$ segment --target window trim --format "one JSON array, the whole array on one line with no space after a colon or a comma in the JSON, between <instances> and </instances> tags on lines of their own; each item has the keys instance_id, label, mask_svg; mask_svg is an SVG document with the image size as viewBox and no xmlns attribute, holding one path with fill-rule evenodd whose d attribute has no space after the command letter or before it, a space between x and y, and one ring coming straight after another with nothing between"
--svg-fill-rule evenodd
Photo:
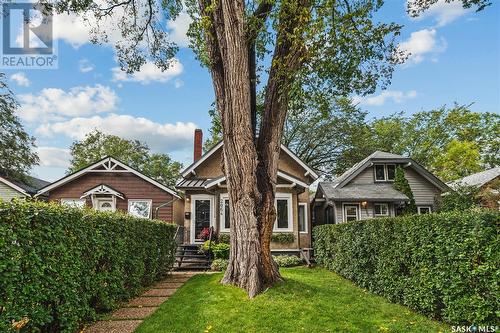
<instances>
[{"instance_id":1,"label":"window trim","mask_svg":"<svg viewBox=\"0 0 500 333\"><path fill-rule=\"evenodd\" d=\"M277 214L277 200L287 200L288 206L288 227L286 228L278 228L278 217L276 213L276 218L273 227L273 232L292 232L293 230L294 221L293 210L293 202L292 193L276 193L274 205L275 205L276 212Z\"/></svg>"},{"instance_id":2,"label":"window trim","mask_svg":"<svg viewBox=\"0 0 500 333\"><path fill-rule=\"evenodd\" d=\"M417 206L417 209L418 215L425 215L421 213L421 208L427 208L429 211L429 213L424 213L427 214L431 214L432 212L432 207L430 206Z\"/></svg>"},{"instance_id":3,"label":"window trim","mask_svg":"<svg viewBox=\"0 0 500 333\"><path fill-rule=\"evenodd\" d=\"M151 219L152 217L153 206L152 199L128 199L128 204L127 213L131 215L132 216L139 218L147 218ZM130 213L130 209L132 202L147 202L150 204L149 211L149 216L147 217L138 216L131 214Z\"/></svg>"},{"instance_id":4,"label":"window trim","mask_svg":"<svg viewBox=\"0 0 500 333\"><path fill-rule=\"evenodd\" d=\"M361 220L361 206L359 202L345 202L347 203L342 203L342 207L343 223L348 222L347 220L347 216L345 208L345 206L356 206L357 208L356 214L357 213L356 221Z\"/></svg>"},{"instance_id":5,"label":"window trim","mask_svg":"<svg viewBox=\"0 0 500 333\"><path fill-rule=\"evenodd\" d=\"M376 202L374 203L373 204L373 213L374 217L389 217L390 215L389 205L388 203L380 202ZM385 205L387 208L387 214L377 214L376 211L375 206L378 205Z\"/></svg>"},{"instance_id":6,"label":"window trim","mask_svg":"<svg viewBox=\"0 0 500 333\"><path fill-rule=\"evenodd\" d=\"M78 198L61 198L60 200L60 204L69 207L83 208L86 207L86 199ZM69 205L64 201L69 201L76 202L74 201L83 202L83 206L81 207L73 205Z\"/></svg>"},{"instance_id":7,"label":"window trim","mask_svg":"<svg viewBox=\"0 0 500 333\"><path fill-rule=\"evenodd\" d=\"M375 182L383 182L387 181L387 172L385 164L374 164L373 169L374 167L374 178ZM384 179L377 179L377 166L382 166L383 168Z\"/></svg>"},{"instance_id":8,"label":"window trim","mask_svg":"<svg viewBox=\"0 0 500 333\"><path fill-rule=\"evenodd\" d=\"M230 232L230 228L225 228L225 200L229 200L229 196L228 193L224 193L220 194L220 215L219 228L219 232Z\"/></svg>"},{"instance_id":9,"label":"window trim","mask_svg":"<svg viewBox=\"0 0 500 333\"><path fill-rule=\"evenodd\" d=\"M305 230L303 231L300 230L300 226L299 222L298 225L299 233L304 234L308 233L308 207L307 203L303 202L298 204L298 214L297 219L298 217L298 223L300 220L300 215L299 217L300 211L300 206L304 206L304 216L305 226Z\"/></svg>"}]
</instances>

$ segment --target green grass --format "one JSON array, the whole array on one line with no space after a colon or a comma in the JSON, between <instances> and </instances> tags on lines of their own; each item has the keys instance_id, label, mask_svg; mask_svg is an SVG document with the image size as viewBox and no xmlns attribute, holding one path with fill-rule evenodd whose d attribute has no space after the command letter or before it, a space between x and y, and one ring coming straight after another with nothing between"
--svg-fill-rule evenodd
<instances>
[{"instance_id":1,"label":"green grass","mask_svg":"<svg viewBox=\"0 0 500 333\"><path fill-rule=\"evenodd\" d=\"M238 288L219 284L222 274L194 276L183 286L150 317L141 324L136 332L140 333L185 332L221 332L225 333L236 332L411 332L439 332L450 331L447 326L418 314L403 306L393 304L382 298L357 287L350 282L325 269L311 269L301 267L289 269L281 269L285 282L273 287L252 300L248 299L244 291Z\"/></svg>"}]
</instances>

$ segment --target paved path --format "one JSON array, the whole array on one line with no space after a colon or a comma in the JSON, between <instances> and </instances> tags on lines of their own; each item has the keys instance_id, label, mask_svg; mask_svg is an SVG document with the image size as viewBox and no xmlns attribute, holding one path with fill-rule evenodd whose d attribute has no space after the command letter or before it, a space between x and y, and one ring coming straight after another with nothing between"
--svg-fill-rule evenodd
<instances>
[{"instance_id":1,"label":"paved path","mask_svg":"<svg viewBox=\"0 0 500 333\"><path fill-rule=\"evenodd\" d=\"M147 317L156 311L161 304L165 301L192 276L202 272L172 272L166 279L156 284L142 295L131 300L128 304L112 313L110 319L99 321L84 329L84 333L132 333L140 324Z\"/></svg>"}]
</instances>

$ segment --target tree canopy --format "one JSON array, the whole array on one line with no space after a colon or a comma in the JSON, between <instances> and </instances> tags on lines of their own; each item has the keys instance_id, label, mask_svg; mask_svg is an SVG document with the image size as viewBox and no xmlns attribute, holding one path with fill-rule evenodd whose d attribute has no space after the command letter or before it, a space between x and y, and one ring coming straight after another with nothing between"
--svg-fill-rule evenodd
<instances>
[{"instance_id":1,"label":"tree canopy","mask_svg":"<svg viewBox=\"0 0 500 333\"><path fill-rule=\"evenodd\" d=\"M137 140L127 140L114 135L109 135L95 130L86 135L85 139L73 142L70 148L72 158L70 166L67 171L69 173L74 172L94 163L107 156L111 156L115 158L148 176L166 185L174 186L180 176L181 164L172 160L167 154L156 153L152 153L146 144Z\"/></svg>"},{"instance_id":2,"label":"tree canopy","mask_svg":"<svg viewBox=\"0 0 500 333\"><path fill-rule=\"evenodd\" d=\"M38 165L39 161L38 155L35 151L35 138L29 135L24 129L19 119L15 114L18 104L13 95L4 81L4 74L0 72L0 174L6 175L10 177L22 180L27 180L26 177L33 166Z\"/></svg>"}]
</instances>

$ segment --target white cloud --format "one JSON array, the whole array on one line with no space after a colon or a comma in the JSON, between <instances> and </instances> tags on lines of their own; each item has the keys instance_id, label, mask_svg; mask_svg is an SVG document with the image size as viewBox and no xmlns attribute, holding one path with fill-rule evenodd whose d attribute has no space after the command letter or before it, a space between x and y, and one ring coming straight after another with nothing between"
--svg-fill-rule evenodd
<instances>
[{"instance_id":1,"label":"white cloud","mask_svg":"<svg viewBox=\"0 0 500 333\"><path fill-rule=\"evenodd\" d=\"M38 147L37 152L40 159L40 165L47 167L60 167L67 168L70 164L71 155L70 154L70 150L61 148L53 147Z\"/></svg>"},{"instance_id":2,"label":"white cloud","mask_svg":"<svg viewBox=\"0 0 500 333\"><path fill-rule=\"evenodd\" d=\"M84 59L79 60L79 68L80 72L85 73L89 72L94 70L95 67L93 63L91 63L88 59L84 58Z\"/></svg>"},{"instance_id":3,"label":"white cloud","mask_svg":"<svg viewBox=\"0 0 500 333\"><path fill-rule=\"evenodd\" d=\"M411 33L409 39L399 44L399 48L404 51L410 55L406 63L407 64L416 64L422 62L425 58L425 56L430 54L435 56L438 53L444 52L446 48L446 41L442 38L439 42L437 39L437 34L436 29L424 29Z\"/></svg>"},{"instance_id":4,"label":"white cloud","mask_svg":"<svg viewBox=\"0 0 500 333\"><path fill-rule=\"evenodd\" d=\"M406 100L415 98L417 96L417 92L415 90L411 90L405 93L406 92L391 90L386 90L377 95L369 97L365 97L355 96L353 99L353 103L368 106L380 106L386 103L386 101L391 100L395 103L401 103Z\"/></svg>"},{"instance_id":5,"label":"white cloud","mask_svg":"<svg viewBox=\"0 0 500 333\"><path fill-rule=\"evenodd\" d=\"M426 18L431 17L435 19L438 27L444 26L454 21L460 17L474 11L474 8L463 8L462 1L455 1L447 2L444 0L438 0L435 4L431 5L430 8L425 11L415 18L413 19L420 20ZM407 4L409 8L416 6L418 1L412 0L408 0Z\"/></svg>"},{"instance_id":6,"label":"white cloud","mask_svg":"<svg viewBox=\"0 0 500 333\"><path fill-rule=\"evenodd\" d=\"M162 72L154 63L150 62L145 63L138 72L134 72L133 74L128 74L124 72L118 67L112 68L113 76L113 81L138 82L142 84L148 84L152 82L166 82L179 75L183 72L183 66L178 59L174 58L171 62L170 67L166 70Z\"/></svg>"},{"instance_id":7,"label":"white cloud","mask_svg":"<svg viewBox=\"0 0 500 333\"><path fill-rule=\"evenodd\" d=\"M17 72L19 73L15 73L10 76L10 80L15 82L17 85L27 87L30 85L30 81L23 72Z\"/></svg>"},{"instance_id":8,"label":"white cloud","mask_svg":"<svg viewBox=\"0 0 500 333\"><path fill-rule=\"evenodd\" d=\"M167 26L170 30L169 35L170 40L176 43L180 47L189 47L189 40L187 36L188 28L192 21L191 17L185 12L181 12L176 18L175 20L170 20L167 22Z\"/></svg>"},{"instance_id":9,"label":"white cloud","mask_svg":"<svg viewBox=\"0 0 500 333\"><path fill-rule=\"evenodd\" d=\"M19 116L25 121L38 122L45 122L53 120L61 121L65 118L89 115L99 113L113 111L116 107L118 100L116 93L108 87L97 84L93 87L89 86L80 86L74 87L67 91L56 88L46 88L42 90L37 94L22 94L18 96L21 106L18 111Z\"/></svg>"},{"instance_id":10,"label":"white cloud","mask_svg":"<svg viewBox=\"0 0 500 333\"><path fill-rule=\"evenodd\" d=\"M197 126L193 123L178 122L174 124L166 123L157 123L145 118L127 115L109 114L104 117L96 116L86 118L80 117L65 121L42 125L37 128L36 133L45 137L50 137L56 135L64 135L75 140L80 140L84 138L86 134L95 129L127 139L135 139L146 142L154 151L174 151L186 149L191 147L193 133Z\"/></svg>"}]
</instances>

